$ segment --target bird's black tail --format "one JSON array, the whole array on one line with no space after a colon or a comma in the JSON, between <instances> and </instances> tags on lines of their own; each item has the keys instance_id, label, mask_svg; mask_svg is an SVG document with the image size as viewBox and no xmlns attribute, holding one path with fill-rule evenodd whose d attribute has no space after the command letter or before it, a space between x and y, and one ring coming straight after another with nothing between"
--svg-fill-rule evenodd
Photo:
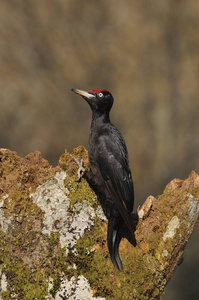
<instances>
[{"instance_id":1,"label":"bird's black tail","mask_svg":"<svg viewBox=\"0 0 199 300\"><path fill-rule=\"evenodd\" d=\"M123 268L122 262L119 254L119 245L122 237L122 233L123 221L121 218L117 218L111 217L108 223L108 234L107 232L108 247L111 259L116 269L120 270L124 269Z\"/></svg>"},{"instance_id":2,"label":"bird's black tail","mask_svg":"<svg viewBox=\"0 0 199 300\"><path fill-rule=\"evenodd\" d=\"M108 247L111 259L116 269L120 270L120 272L123 268L123 266L119 253L119 245L122 238L124 237L134 246L136 246L136 242L134 234L132 237L132 230L135 231L136 227L138 221L137 214L133 214L135 215L132 215L132 222L133 226L131 231L129 230L121 217L117 218L113 217L110 218L108 224L108 234L107 232Z\"/></svg>"}]
</instances>

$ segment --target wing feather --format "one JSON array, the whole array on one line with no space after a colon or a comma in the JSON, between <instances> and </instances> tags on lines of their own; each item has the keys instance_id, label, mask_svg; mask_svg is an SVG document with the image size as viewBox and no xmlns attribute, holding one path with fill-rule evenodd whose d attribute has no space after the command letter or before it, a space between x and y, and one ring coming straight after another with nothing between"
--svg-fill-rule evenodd
<instances>
[{"instance_id":1,"label":"wing feather","mask_svg":"<svg viewBox=\"0 0 199 300\"><path fill-rule=\"evenodd\" d=\"M132 231L132 220L129 214L133 211L134 199L134 194L133 183L128 161L128 155L125 143L121 135L115 136L113 140L109 134L108 138L106 135L100 137L98 147L98 156L97 160L99 167L101 173L104 179L112 199L116 206L123 219L130 230Z\"/></svg>"}]
</instances>

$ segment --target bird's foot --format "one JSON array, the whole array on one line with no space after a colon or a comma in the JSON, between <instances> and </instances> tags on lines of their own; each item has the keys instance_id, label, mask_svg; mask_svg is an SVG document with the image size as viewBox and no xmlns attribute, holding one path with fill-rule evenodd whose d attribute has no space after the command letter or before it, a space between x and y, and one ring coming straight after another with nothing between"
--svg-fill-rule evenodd
<instances>
[{"instance_id":1,"label":"bird's foot","mask_svg":"<svg viewBox=\"0 0 199 300\"><path fill-rule=\"evenodd\" d=\"M81 178L82 178L85 172L84 164L82 156L80 162L78 159L74 158L71 159L71 161L74 161L79 167L78 172L77 170L78 178L76 181L77 182L81 182Z\"/></svg>"}]
</instances>

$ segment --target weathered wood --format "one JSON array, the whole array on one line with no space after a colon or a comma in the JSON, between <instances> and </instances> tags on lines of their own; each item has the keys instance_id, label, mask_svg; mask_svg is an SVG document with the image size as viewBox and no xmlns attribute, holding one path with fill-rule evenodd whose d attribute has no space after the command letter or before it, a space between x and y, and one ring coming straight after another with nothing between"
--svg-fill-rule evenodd
<instances>
[{"instance_id":1,"label":"weathered wood","mask_svg":"<svg viewBox=\"0 0 199 300\"><path fill-rule=\"evenodd\" d=\"M16 153L6 149L0 149L0 298L6 299L159 299L176 266L180 263L184 249L195 226L199 215L199 177L193 170L186 180L174 179L166 187L162 195L156 198L149 196L139 211L140 218L136 232L137 245L135 249L125 238L120 245L120 253L123 261L124 271L119 272L112 267L106 244L106 237L107 223L95 195L90 189L85 180L80 183L75 183L77 167L71 160L72 157L78 157L82 155L88 168L87 151L82 147L78 147L71 155L67 151L60 157L59 166L53 169L38 151L23 158L19 157Z\"/></svg>"}]
</instances>

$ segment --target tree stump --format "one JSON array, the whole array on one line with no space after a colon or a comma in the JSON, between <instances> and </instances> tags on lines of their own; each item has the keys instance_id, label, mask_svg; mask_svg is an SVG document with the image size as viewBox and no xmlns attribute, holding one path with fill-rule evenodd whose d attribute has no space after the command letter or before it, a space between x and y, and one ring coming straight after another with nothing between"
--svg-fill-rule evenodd
<instances>
[{"instance_id":1,"label":"tree stump","mask_svg":"<svg viewBox=\"0 0 199 300\"><path fill-rule=\"evenodd\" d=\"M156 198L149 196L139 211L140 219L137 226L136 234L137 246L133 247L127 240L123 239L120 245L120 253L123 263L124 269L121 273L114 268L110 259L106 243L107 221L96 197L83 178L80 184L76 182L77 176L77 165L70 160L75 157L83 156L87 169L89 167L87 150L79 145L71 154L66 151L60 158L58 166L53 169L38 151L21 158L16 153L6 149L0 149L0 299L121 299L161 299L161 295L176 266L180 263L184 249L195 226L199 215L199 177L193 170L186 180L174 179L167 185L162 195Z\"/></svg>"}]
</instances>

